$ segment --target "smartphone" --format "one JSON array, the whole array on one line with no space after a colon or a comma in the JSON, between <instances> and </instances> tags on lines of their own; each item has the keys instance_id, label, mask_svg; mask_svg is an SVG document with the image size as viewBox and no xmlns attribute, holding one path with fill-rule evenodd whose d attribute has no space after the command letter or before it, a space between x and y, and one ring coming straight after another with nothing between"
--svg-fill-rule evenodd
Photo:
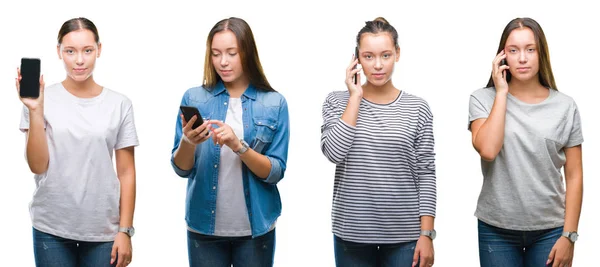
<instances>
[{"instance_id":1,"label":"smartphone","mask_svg":"<svg viewBox=\"0 0 600 267\"><path fill-rule=\"evenodd\" d=\"M35 98L39 98L39 92L40 82L39 84L40 76L40 67L41 63L40 59L36 58L22 58L21 63L20 72L21 78L19 87L20 97Z\"/></svg>"},{"instance_id":2,"label":"smartphone","mask_svg":"<svg viewBox=\"0 0 600 267\"><path fill-rule=\"evenodd\" d=\"M357 60L359 57L359 52L358 47L355 47L355 56ZM358 83L357 78L357 73L355 73L354 76L354 84L357 84ZM353 69L356 69L358 64L360 64L360 61L358 61L357 65L354 66Z\"/></svg>"},{"instance_id":3,"label":"smartphone","mask_svg":"<svg viewBox=\"0 0 600 267\"><path fill-rule=\"evenodd\" d=\"M181 111L184 116L185 120L189 122L195 114L198 117L192 126L192 130L203 124L203 119L199 111L196 107L192 106L185 106L181 105L180 108Z\"/></svg>"},{"instance_id":4,"label":"smartphone","mask_svg":"<svg viewBox=\"0 0 600 267\"><path fill-rule=\"evenodd\" d=\"M500 66L505 65L507 65L507 63L506 59L502 59L500 65Z\"/></svg>"}]
</instances>

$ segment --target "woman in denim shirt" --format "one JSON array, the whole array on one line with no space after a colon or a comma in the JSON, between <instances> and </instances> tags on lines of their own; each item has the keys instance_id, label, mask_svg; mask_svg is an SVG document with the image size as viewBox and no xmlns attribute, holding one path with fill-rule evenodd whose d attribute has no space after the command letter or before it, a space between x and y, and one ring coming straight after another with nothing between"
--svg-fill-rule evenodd
<instances>
[{"instance_id":1,"label":"woman in denim shirt","mask_svg":"<svg viewBox=\"0 0 600 267\"><path fill-rule=\"evenodd\" d=\"M272 266L275 246L275 223L281 211L281 202L276 184L284 177L289 139L289 119L286 99L271 87L263 73L252 32L248 24L240 18L230 18L219 21L210 31L207 41L203 85L186 90L180 105L197 107L204 119L203 123L195 129L191 127L198 118L194 116L187 122L181 112L178 117L171 162L176 174L188 179L186 203L186 219L188 230L188 251L190 266Z\"/></svg>"}]
</instances>

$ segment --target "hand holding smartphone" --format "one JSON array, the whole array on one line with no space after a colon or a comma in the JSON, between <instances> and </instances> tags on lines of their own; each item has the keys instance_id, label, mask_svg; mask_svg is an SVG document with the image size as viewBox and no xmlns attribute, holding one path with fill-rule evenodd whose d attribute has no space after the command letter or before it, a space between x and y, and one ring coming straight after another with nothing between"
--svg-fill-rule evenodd
<instances>
[{"instance_id":1,"label":"hand holding smartphone","mask_svg":"<svg viewBox=\"0 0 600 267\"><path fill-rule=\"evenodd\" d=\"M357 45L355 48L355 58L358 59L359 59L359 51ZM357 84L358 82L357 77L357 73L355 73L354 76L354 84ZM360 61L357 61L359 62L355 65L354 65L353 69L356 69L358 65L359 63L360 65Z\"/></svg>"},{"instance_id":2,"label":"hand holding smartphone","mask_svg":"<svg viewBox=\"0 0 600 267\"><path fill-rule=\"evenodd\" d=\"M21 98L38 98L40 94L40 77L41 63L40 59L36 58L21 58L21 64L20 71L21 79L19 82L19 93Z\"/></svg>"},{"instance_id":3,"label":"hand holding smartphone","mask_svg":"<svg viewBox=\"0 0 600 267\"><path fill-rule=\"evenodd\" d=\"M195 114L197 116L197 118L193 125L192 124L192 129L194 129L198 127L204 123L203 119L199 111L196 107L192 106L187 106L181 105L180 108L181 111L184 116L184 119L188 122L189 122Z\"/></svg>"}]
</instances>

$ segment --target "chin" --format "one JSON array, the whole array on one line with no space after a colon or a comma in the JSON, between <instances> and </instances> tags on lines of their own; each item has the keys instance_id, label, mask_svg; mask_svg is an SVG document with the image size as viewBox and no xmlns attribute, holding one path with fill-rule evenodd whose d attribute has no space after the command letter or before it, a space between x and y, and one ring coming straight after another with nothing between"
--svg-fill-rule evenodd
<instances>
[{"instance_id":1,"label":"chin","mask_svg":"<svg viewBox=\"0 0 600 267\"><path fill-rule=\"evenodd\" d=\"M92 73L84 75L79 75L69 74L69 76L73 81L77 82L81 82L86 81L89 77L93 76L90 74Z\"/></svg>"}]
</instances>

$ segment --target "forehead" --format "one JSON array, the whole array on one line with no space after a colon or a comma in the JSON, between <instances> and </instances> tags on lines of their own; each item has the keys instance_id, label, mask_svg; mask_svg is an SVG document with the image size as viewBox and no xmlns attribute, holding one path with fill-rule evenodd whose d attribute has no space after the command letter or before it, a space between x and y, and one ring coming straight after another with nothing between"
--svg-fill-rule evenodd
<instances>
[{"instance_id":1,"label":"forehead","mask_svg":"<svg viewBox=\"0 0 600 267\"><path fill-rule=\"evenodd\" d=\"M395 48L394 41L389 33L385 32L379 33L365 33L361 35L360 42L360 48L361 50L365 49L370 50L370 49L379 50L383 49L388 50L392 50Z\"/></svg>"},{"instance_id":2,"label":"forehead","mask_svg":"<svg viewBox=\"0 0 600 267\"><path fill-rule=\"evenodd\" d=\"M70 32L63 37L62 41L62 45L65 46L89 46L94 45L96 44L95 40L95 36L93 32L87 29L81 29L74 31Z\"/></svg>"},{"instance_id":3,"label":"forehead","mask_svg":"<svg viewBox=\"0 0 600 267\"><path fill-rule=\"evenodd\" d=\"M526 27L523 27L512 30L507 39L506 44L507 46L512 45L525 45L536 44L535 36L533 32L530 28Z\"/></svg>"},{"instance_id":4,"label":"forehead","mask_svg":"<svg viewBox=\"0 0 600 267\"><path fill-rule=\"evenodd\" d=\"M235 35L232 31L228 30L224 30L226 31L221 31L217 33L213 36L213 38L211 46L213 49L222 49L233 48L237 48L237 39Z\"/></svg>"}]
</instances>

